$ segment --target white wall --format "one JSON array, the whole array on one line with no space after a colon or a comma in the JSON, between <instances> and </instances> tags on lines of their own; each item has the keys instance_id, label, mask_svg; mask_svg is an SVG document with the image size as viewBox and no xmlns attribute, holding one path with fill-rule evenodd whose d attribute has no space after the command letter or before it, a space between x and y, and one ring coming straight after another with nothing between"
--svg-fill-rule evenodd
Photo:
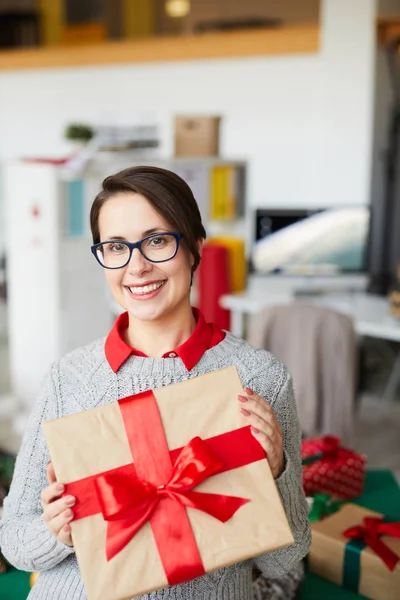
<instances>
[{"instance_id":1,"label":"white wall","mask_svg":"<svg viewBox=\"0 0 400 600\"><path fill-rule=\"evenodd\" d=\"M7 116L0 122L0 156L63 154L67 149L61 138L64 126L69 120L79 119L84 121L129 123L142 113L154 114L158 118L162 128L164 142L163 153L172 153L172 114L183 112L224 114L222 153L229 156L249 159L251 166L251 198L254 203L269 203L318 202L312 191L315 175L314 159L318 132L317 108L320 91L320 58L316 56L299 57L184 63L147 66L127 66L104 68L66 69L62 71L32 71L0 75L0 113Z\"/></svg>"},{"instance_id":2,"label":"white wall","mask_svg":"<svg viewBox=\"0 0 400 600\"><path fill-rule=\"evenodd\" d=\"M109 121L131 123L137 115L146 112L157 116L163 131L163 154L172 152L172 114L182 112L224 114L222 153L227 156L248 159L250 167L249 199L252 206L327 206L333 204L364 203L369 201L368 176L372 143L371 106L373 92L374 32L376 0L323 0L323 37L321 53L313 55L271 57L237 60L203 61L145 65L6 72L0 74L0 158L24 155L61 155L68 149L62 139L63 128L68 121L77 119L97 123Z\"/></svg>"}]
</instances>

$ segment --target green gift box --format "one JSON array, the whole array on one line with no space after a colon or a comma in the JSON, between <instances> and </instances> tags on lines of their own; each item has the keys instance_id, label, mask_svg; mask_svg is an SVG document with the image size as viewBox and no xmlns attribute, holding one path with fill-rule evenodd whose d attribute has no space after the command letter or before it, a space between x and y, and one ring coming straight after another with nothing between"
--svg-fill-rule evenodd
<instances>
[{"instance_id":1,"label":"green gift box","mask_svg":"<svg viewBox=\"0 0 400 600\"><path fill-rule=\"evenodd\" d=\"M310 506L308 516L310 522L319 521L328 516L338 511L344 502L333 499L332 495L326 494L317 494L310 498Z\"/></svg>"}]
</instances>

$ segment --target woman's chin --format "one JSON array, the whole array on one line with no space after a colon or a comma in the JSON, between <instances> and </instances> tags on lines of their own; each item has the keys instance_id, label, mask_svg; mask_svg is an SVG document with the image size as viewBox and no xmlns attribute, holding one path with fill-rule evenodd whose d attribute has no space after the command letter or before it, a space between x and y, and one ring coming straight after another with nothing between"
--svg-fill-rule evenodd
<instances>
[{"instance_id":1,"label":"woman's chin","mask_svg":"<svg viewBox=\"0 0 400 600\"><path fill-rule=\"evenodd\" d=\"M155 305L155 303L147 302L134 303L130 302L127 308L128 313L132 318L143 321L153 321L159 319L165 313L165 309L159 305Z\"/></svg>"}]
</instances>

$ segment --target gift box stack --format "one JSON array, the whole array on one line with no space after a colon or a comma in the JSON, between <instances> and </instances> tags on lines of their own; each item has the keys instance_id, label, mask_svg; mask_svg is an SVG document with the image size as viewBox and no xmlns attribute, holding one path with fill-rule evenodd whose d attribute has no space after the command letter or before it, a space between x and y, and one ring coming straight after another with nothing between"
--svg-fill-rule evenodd
<instances>
[{"instance_id":1,"label":"gift box stack","mask_svg":"<svg viewBox=\"0 0 400 600\"><path fill-rule=\"evenodd\" d=\"M45 423L44 432L57 478L66 484L65 494L77 497L71 529L76 553L88 600L120 600L186 581L209 572L293 543L293 537L263 449L255 439L237 407L237 395L244 391L235 367L229 367L184 382L137 394L107 405Z\"/></svg>"},{"instance_id":2,"label":"gift box stack","mask_svg":"<svg viewBox=\"0 0 400 600\"><path fill-rule=\"evenodd\" d=\"M397 600L400 596L400 490L394 480L390 489L380 488L375 484L371 501L364 502L368 507L361 506L363 499L366 461L365 457L345 448L341 448L339 438L331 436L325 436L304 441L302 447L304 488L310 500L310 517L312 532L312 545L307 564L310 571L349 590L372 600ZM385 500L389 492L397 498L396 509L390 515L379 511L380 505L384 510Z\"/></svg>"}]
</instances>

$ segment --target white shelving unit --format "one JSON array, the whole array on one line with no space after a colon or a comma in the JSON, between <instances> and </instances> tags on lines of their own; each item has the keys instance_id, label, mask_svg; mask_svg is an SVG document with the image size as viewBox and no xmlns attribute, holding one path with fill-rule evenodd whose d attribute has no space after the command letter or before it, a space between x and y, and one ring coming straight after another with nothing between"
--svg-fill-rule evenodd
<instances>
[{"instance_id":1,"label":"white shelving unit","mask_svg":"<svg viewBox=\"0 0 400 600\"><path fill-rule=\"evenodd\" d=\"M8 331L12 393L23 407L30 407L35 398L41 383L52 362L74 348L105 334L112 324L106 300L104 275L95 265L89 249L90 241L87 236L67 236L65 229L65 207L66 187L62 179L60 168L46 164L31 164L17 161L5 164L3 172L7 241Z\"/></svg>"}]
</instances>

